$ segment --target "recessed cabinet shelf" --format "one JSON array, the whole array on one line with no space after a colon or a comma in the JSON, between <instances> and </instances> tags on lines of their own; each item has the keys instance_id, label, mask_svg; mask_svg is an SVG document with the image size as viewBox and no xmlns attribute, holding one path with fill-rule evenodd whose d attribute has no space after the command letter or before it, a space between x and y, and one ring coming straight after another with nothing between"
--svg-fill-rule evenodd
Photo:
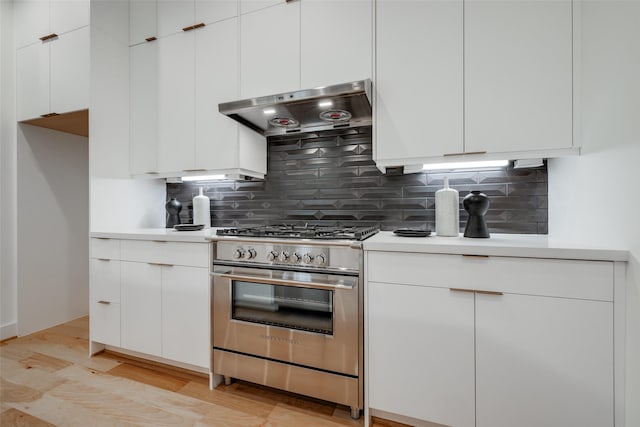
<instances>
[{"instance_id":1,"label":"recessed cabinet shelf","mask_svg":"<svg viewBox=\"0 0 640 427\"><path fill-rule=\"evenodd\" d=\"M83 110L60 114L56 114L54 113L40 118L22 121L23 123L35 126L42 127L85 137L89 137L89 116L89 112L88 108Z\"/></svg>"}]
</instances>

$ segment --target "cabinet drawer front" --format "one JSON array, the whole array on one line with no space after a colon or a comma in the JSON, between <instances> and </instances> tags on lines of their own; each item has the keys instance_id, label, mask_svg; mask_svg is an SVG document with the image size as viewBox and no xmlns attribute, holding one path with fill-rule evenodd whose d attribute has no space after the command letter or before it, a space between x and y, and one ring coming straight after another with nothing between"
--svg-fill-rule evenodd
<instances>
[{"instance_id":1,"label":"cabinet drawer front","mask_svg":"<svg viewBox=\"0 0 640 427\"><path fill-rule=\"evenodd\" d=\"M141 262L201 267L209 267L209 248L210 244L205 242L201 243L178 242L156 241L128 240L122 241L121 254L123 260Z\"/></svg>"},{"instance_id":2,"label":"cabinet drawer front","mask_svg":"<svg viewBox=\"0 0 640 427\"><path fill-rule=\"evenodd\" d=\"M90 269L91 299L92 303L99 301L107 303L120 303L120 261L107 259L90 259Z\"/></svg>"},{"instance_id":3,"label":"cabinet drawer front","mask_svg":"<svg viewBox=\"0 0 640 427\"><path fill-rule=\"evenodd\" d=\"M120 259L120 240L116 239L102 238L92 238L90 244L91 258L114 259Z\"/></svg>"},{"instance_id":4,"label":"cabinet drawer front","mask_svg":"<svg viewBox=\"0 0 640 427\"><path fill-rule=\"evenodd\" d=\"M120 330L120 304L115 303L106 305L95 302L92 302L90 306L90 334L91 340L105 344L121 347Z\"/></svg>"},{"instance_id":5,"label":"cabinet drawer front","mask_svg":"<svg viewBox=\"0 0 640 427\"><path fill-rule=\"evenodd\" d=\"M368 256L368 281L480 290L509 293L586 299L608 301L613 301L613 263L602 261L589 261L529 258L487 257L456 255L392 253L370 252Z\"/></svg>"}]
</instances>

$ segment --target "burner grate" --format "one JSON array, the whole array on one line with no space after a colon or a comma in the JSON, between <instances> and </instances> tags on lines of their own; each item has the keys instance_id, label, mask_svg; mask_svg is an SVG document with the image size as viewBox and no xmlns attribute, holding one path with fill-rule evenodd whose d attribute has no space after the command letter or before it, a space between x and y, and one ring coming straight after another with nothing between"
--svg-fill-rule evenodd
<instances>
[{"instance_id":1,"label":"burner grate","mask_svg":"<svg viewBox=\"0 0 640 427\"><path fill-rule=\"evenodd\" d=\"M222 236L262 237L283 238L315 239L322 240L364 240L380 231L374 227L340 227L288 225L287 224L257 227L221 229L217 230L216 234Z\"/></svg>"}]
</instances>

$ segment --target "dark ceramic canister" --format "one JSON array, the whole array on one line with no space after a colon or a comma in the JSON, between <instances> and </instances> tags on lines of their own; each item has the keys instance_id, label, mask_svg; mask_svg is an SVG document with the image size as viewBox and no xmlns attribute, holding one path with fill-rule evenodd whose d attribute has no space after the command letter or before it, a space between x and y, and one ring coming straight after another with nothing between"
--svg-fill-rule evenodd
<instances>
[{"instance_id":1,"label":"dark ceramic canister","mask_svg":"<svg viewBox=\"0 0 640 427\"><path fill-rule=\"evenodd\" d=\"M166 228L172 228L176 225L181 223L180 219L179 214L182 208L181 202L175 198L172 198L165 204L165 208L167 212Z\"/></svg>"},{"instance_id":2,"label":"dark ceramic canister","mask_svg":"<svg viewBox=\"0 0 640 427\"><path fill-rule=\"evenodd\" d=\"M464 233L464 237L477 238L489 238L490 236L485 219L485 215L489 207L490 203L488 196L480 191L472 191L463 198L463 206L469 215Z\"/></svg>"}]
</instances>

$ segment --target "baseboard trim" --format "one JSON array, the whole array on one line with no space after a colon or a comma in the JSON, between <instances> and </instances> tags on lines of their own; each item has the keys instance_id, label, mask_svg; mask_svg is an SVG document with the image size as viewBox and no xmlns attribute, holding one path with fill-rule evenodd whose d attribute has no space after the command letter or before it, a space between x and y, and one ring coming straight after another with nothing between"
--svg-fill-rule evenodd
<instances>
[{"instance_id":1,"label":"baseboard trim","mask_svg":"<svg viewBox=\"0 0 640 427\"><path fill-rule=\"evenodd\" d=\"M0 341L4 341L13 338L17 337L17 323L9 323L11 324L2 325L0 328Z\"/></svg>"}]
</instances>

